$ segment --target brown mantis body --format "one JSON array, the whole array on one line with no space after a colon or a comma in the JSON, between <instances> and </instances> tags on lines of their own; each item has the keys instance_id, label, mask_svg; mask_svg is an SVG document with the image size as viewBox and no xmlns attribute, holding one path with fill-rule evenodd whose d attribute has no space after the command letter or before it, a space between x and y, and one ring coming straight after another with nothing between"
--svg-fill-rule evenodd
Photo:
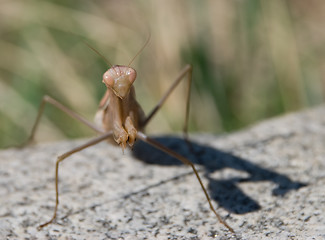
<instances>
[{"instance_id":1,"label":"brown mantis body","mask_svg":"<svg viewBox=\"0 0 325 240\"><path fill-rule=\"evenodd\" d=\"M40 229L52 223L56 218L59 201L58 177L59 171L59 164L69 156L86 148L113 137L114 141L124 149L126 148L127 144L132 147L136 139L139 139L150 144L160 150L176 158L185 164L191 166L205 195L210 207L220 222L230 231L234 233L233 229L223 220L215 210L212 204L209 196L193 163L184 157L145 135L142 131L146 125L160 108L176 86L180 83L183 78L187 75L188 87L185 122L184 129L185 137L187 140L187 126L189 111L190 85L191 85L192 65L186 65L177 78L156 106L146 118L144 112L136 100L135 95L135 91L133 84L136 78L136 71L128 66L114 65L105 72L103 76L103 81L107 87L107 91L100 102L99 109L95 117L95 125L66 107L49 96L44 96L39 110L38 115L32 130L30 140L33 140L37 128L46 103L50 103L74 118L80 121L100 134L99 136L78 147L75 148L59 156L56 162L55 175L55 179L56 201L53 215L50 220L39 226Z\"/></svg>"}]
</instances>

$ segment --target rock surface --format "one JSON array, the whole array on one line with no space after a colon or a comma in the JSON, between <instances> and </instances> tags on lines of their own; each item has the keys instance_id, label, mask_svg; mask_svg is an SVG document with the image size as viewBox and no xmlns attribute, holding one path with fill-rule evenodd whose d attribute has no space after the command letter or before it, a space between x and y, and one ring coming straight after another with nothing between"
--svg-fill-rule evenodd
<instances>
[{"instance_id":1,"label":"rock surface","mask_svg":"<svg viewBox=\"0 0 325 240\"><path fill-rule=\"evenodd\" d=\"M133 151L127 151L123 154L119 148L101 143L74 155L62 162L60 170L60 202L57 221L41 230L37 231L37 226L51 217L55 201L54 188L54 168L56 157L68 150L83 143L88 140L80 140L55 143L39 144L23 149L9 149L0 151L0 239L227 239L236 238L221 225L210 210L200 186L190 168L180 164L175 160L139 141ZM325 239L325 105L317 108L272 119L239 132L224 136L198 135L192 137L195 156L181 139L175 136L154 137L159 141L195 162L200 174L218 212L236 232L237 238L250 239Z\"/></svg>"}]
</instances>

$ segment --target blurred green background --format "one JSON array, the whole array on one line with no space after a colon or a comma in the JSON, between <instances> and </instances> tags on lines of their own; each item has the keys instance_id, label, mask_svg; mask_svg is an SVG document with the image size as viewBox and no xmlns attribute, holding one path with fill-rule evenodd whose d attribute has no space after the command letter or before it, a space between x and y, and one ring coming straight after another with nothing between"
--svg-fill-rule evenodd
<instances>
[{"instance_id":1,"label":"blurred green background","mask_svg":"<svg viewBox=\"0 0 325 240\"><path fill-rule=\"evenodd\" d=\"M22 143L28 137L43 95L48 94L89 119L93 118L105 87L101 82L102 75L108 67L104 61L84 44L84 40L93 46L113 63L127 65L143 45L150 32L151 36L150 42L132 65L138 72L136 85L138 99L146 113L153 107L187 62L194 66L190 119L190 131L217 133L235 130L266 118L316 105L324 102L325 90L325 3L321 0L263 0L211 0L207 1L185 0L174 1L170 0L113 1L103 0L92 1L40 0L0 0L0 147L6 147ZM93 135L90 130L61 113L53 107L47 106L38 136L37 141L51 141L66 138L77 138ZM172 96L165 106L147 128L147 133L168 133L181 131L184 115L186 85L184 81Z\"/></svg>"}]
</instances>

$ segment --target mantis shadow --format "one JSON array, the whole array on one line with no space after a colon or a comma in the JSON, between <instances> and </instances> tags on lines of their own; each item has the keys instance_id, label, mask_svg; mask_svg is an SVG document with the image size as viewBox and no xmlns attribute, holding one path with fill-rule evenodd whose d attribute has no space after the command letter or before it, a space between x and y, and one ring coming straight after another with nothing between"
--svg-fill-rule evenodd
<instances>
[{"instance_id":1,"label":"mantis shadow","mask_svg":"<svg viewBox=\"0 0 325 240\"><path fill-rule=\"evenodd\" d=\"M207 146L193 142L191 142L192 150L190 149L188 144L181 138L172 136L154 137L154 139L165 146L189 159L192 163L200 165L204 172L204 176L208 179L209 183L207 188L212 199L218 202L219 206L224 208L232 213L243 214L259 210L261 208L257 201L248 196L238 187L238 183L243 182L251 182L268 181L273 182L276 186L272 191L273 196L283 196L291 190L296 190L307 185L307 184L290 180L287 176L275 172L259 166L246 159L241 158L229 153ZM183 165L180 161L142 141L138 141L133 148L133 155L139 160L149 164L153 164L165 166L174 166ZM244 177L239 176L235 176L225 179L216 179L212 176L214 172L219 171L226 168L244 172Z\"/></svg>"}]
</instances>

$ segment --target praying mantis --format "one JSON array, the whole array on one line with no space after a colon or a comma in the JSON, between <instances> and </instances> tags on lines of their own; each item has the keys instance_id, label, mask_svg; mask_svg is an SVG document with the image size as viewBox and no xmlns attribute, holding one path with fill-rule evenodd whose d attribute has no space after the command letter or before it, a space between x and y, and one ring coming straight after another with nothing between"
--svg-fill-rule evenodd
<instances>
[{"instance_id":1,"label":"praying mantis","mask_svg":"<svg viewBox=\"0 0 325 240\"><path fill-rule=\"evenodd\" d=\"M98 110L95 116L95 124L89 121L80 115L66 107L56 100L49 96L44 96L41 102L38 113L29 138L28 142L33 141L41 119L46 104L50 104L57 108L76 120L81 122L96 132L99 135L79 146L72 149L57 157L55 168L55 205L53 215L50 220L38 226L41 229L55 221L59 204L59 169L60 163L71 155L105 140L114 140L109 143L115 143L121 147L123 151L128 145L132 147L137 139L141 140L177 159L186 165L191 167L202 189L210 208L221 224L223 224L230 232L234 233L234 231L221 217L216 211L213 206L211 200L193 163L189 160L146 135L143 131L145 127L155 115L162 106L173 91L183 79L186 79L188 84L186 102L185 121L183 131L186 142L190 144L188 140L188 125L190 98L192 75L192 65L186 65L160 100L150 113L146 117L136 98L133 84L136 79L137 71L130 66L134 60L142 51L149 41L150 36L146 42L130 62L127 66L121 65L113 65L96 50L87 44L94 51L106 60L110 67L103 75L102 82L106 85L107 89L103 97L100 102Z\"/></svg>"}]
</instances>

